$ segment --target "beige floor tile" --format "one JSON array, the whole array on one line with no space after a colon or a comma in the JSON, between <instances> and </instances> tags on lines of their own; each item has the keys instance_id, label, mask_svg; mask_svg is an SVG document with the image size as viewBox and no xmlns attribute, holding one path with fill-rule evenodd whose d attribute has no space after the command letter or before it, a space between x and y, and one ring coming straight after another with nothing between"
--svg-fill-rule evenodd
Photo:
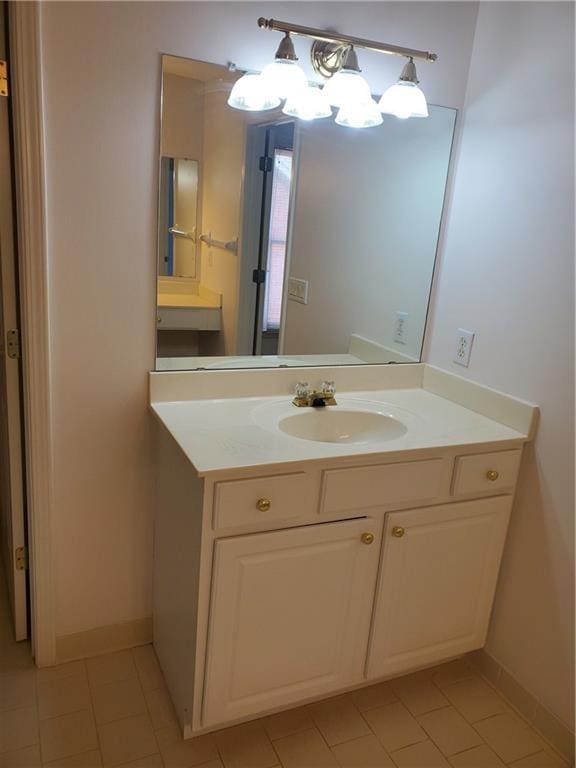
<instances>
[{"instance_id":1,"label":"beige floor tile","mask_svg":"<svg viewBox=\"0 0 576 768\"><path fill-rule=\"evenodd\" d=\"M40 737L42 756L45 763L98 748L98 742L93 715L91 711L82 711L40 721Z\"/></svg>"},{"instance_id":2,"label":"beige floor tile","mask_svg":"<svg viewBox=\"0 0 576 768\"><path fill-rule=\"evenodd\" d=\"M568 768L568 763L563 760L558 756L548 750L544 750L528 757L523 758L510 764L511 768Z\"/></svg>"},{"instance_id":3,"label":"beige floor tile","mask_svg":"<svg viewBox=\"0 0 576 768\"><path fill-rule=\"evenodd\" d=\"M339 766L335 757L328 747L318 730L312 729L276 740L274 744L284 768L331 768ZM224 759L225 765L227 766L226 760Z\"/></svg>"},{"instance_id":4,"label":"beige floor tile","mask_svg":"<svg viewBox=\"0 0 576 768\"><path fill-rule=\"evenodd\" d=\"M309 711L307 707L299 707L299 708L288 710L268 717L264 719L263 723L268 735L271 740L277 739L315 727Z\"/></svg>"},{"instance_id":5,"label":"beige floor tile","mask_svg":"<svg viewBox=\"0 0 576 768\"><path fill-rule=\"evenodd\" d=\"M7 752L0 754L0 768L39 768L41 765L40 746L38 744L13 751Z\"/></svg>"},{"instance_id":6,"label":"beige floor tile","mask_svg":"<svg viewBox=\"0 0 576 768\"><path fill-rule=\"evenodd\" d=\"M84 660L70 662L53 667L38 669L36 671L38 684L52 682L58 680L62 680L69 677L78 677L87 679L86 665Z\"/></svg>"},{"instance_id":7,"label":"beige floor tile","mask_svg":"<svg viewBox=\"0 0 576 768\"><path fill-rule=\"evenodd\" d=\"M417 674L403 677L391 681L391 686L398 697L413 715L420 715L449 705L449 702L439 689L432 681L428 675Z\"/></svg>"},{"instance_id":8,"label":"beige floor tile","mask_svg":"<svg viewBox=\"0 0 576 768\"><path fill-rule=\"evenodd\" d=\"M205 764L218 758L218 753L215 741L211 734L199 736L193 739L184 740L178 728L173 724L157 731L156 736L166 768L189 768Z\"/></svg>"},{"instance_id":9,"label":"beige floor tile","mask_svg":"<svg viewBox=\"0 0 576 768\"><path fill-rule=\"evenodd\" d=\"M500 759L488 746L482 745L451 756L450 761L455 768L505 768L505 764Z\"/></svg>"},{"instance_id":10,"label":"beige floor tile","mask_svg":"<svg viewBox=\"0 0 576 768\"><path fill-rule=\"evenodd\" d=\"M394 763L375 736L369 735L345 743L334 746L332 750L339 764L343 768L394 768Z\"/></svg>"},{"instance_id":11,"label":"beige floor tile","mask_svg":"<svg viewBox=\"0 0 576 768\"><path fill-rule=\"evenodd\" d=\"M327 743L331 746L370 734L370 730L365 721L348 697L338 697L319 702L310 706L311 715Z\"/></svg>"},{"instance_id":12,"label":"beige floor tile","mask_svg":"<svg viewBox=\"0 0 576 768\"><path fill-rule=\"evenodd\" d=\"M451 755L482 744L482 740L478 734L459 712L451 707L428 713L417 718L420 724L445 755Z\"/></svg>"},{"instance_id":13,"label":"beige floor tile","mask_svg":"<svg viewBox=\"0 0 576 768\"><path fill-rule=\"evenodd\" d=\"M24 707L0 712L0 752L16 750L39 743L38 720L36 707Z\"/></svg>"},{"instance_id":14,"label":"beige floor tile","mask_svg":"<svg viewBox=\"0 0 576 768\"><path fill-rule=\"evenodd\" d=\"M164 680L159 663L152 645L147 645L132 649L133 656L141 683L144 690L152 690L157 689L165 685Z\"/></svg>"},{"instance_id":15,"label":"beige floor tile","mask_svg":"<svg viewBox=\"0 0 576 768\"><path fill-rule=\"evenodd\" d=\"M27 669L33 669L34 667L30 645L28 642L13 642L9 643L4 643L0 655L0 673L13 673L17 671L21 671Z\"/></svg>"},{"instance_id":16,"label":"beige floor tile","mask_svg":"<svg viewBox=\"0 0 576 768\"><path fill-rule=\"evenodd\" d=\"M102 764L101 754L99 750L93 750L79 754L73 755L69 757L60 759L44 765L44 768L101 768Z\"/></svg>"},{"instance_id":17,"label":"beige floor tile","mask_svg":"<svg viewBox=\"0 0 576 768\"><path fill-rule=\"evenodd\" d=\"M155 730L169 726L173 726L177 725L177 720L170 696L165 686L160 688L144 692L147 707L153 726Z\"/></svg>"},{"instance_id":18,"label":"beige floor tile","mask_svg":"<svg viewBox=\"0 0 576 768\"><path fill-rule=\"evenodd\" d=\"M390 752L418 742L427 740L427 736L416 720L409 712L402 703L398 702L373 710L364 713L364 717L372 730L385 748Z\"/></svg>"},{"instance_id":19,"label":"beige floor tile","mask_svg":"<svg viewBox=\"0 0 576 768\"><path fill-rule=\"evenodd\" d=\"M196 768L224 768L224 766L219 758L206 763L204 763ZM165 768L178 768L178 766L173 766L168 763L164 763ZM279 764L271 768L282 768ZM120 767L124 768L124 766Z\"/></svg>"},{"instance_id":20,"label":"beige floor tile","mask_svg":"<svg viewBox=\"0 0 576 768\"><path fill-rule=\"evenodd\" d=\"M114 766L139 759L159 752L158 746L150 720L147 714L126 718L98 726L98 733L103 760L105 766Z\"/></svg>"},{"instance_id":21,"label":"beige floor tile","mask_svg":"<svg viewBox=\"0 0 576 768\"><path fill-rule=\"evenodd\" d=\"M89 710L91 706L90 693L87 680L81 676L71 676L59 680L57 679L47 682L38 683L38 703L40 720L83 710Z\"/></svg>"},{"instance_id":22,"label":"beige floor tile","mask_svg":"<svg viewBox=\"0 0 576 768\"><path fill-rule=\"evenodd\" d=\"M223 762L226 768L269 768L279 761L261 722L257 721L244 724L215 733L214 737Z\"/></svg>"},{"instance_id":23,"label":"beige floor tile","mask_svg":"<svg viewBox=\"0 0 576 768\"><path fill-rule=\"evenodd\" d=\"M436 685L442 689L457 682L475 677L474 671L463 659L459 659L440 665L434 669L431 678Z\"/></svg>"},{"instance_id":24,"label":"beige floor tile","mask_svg":"<svg viewBox=\"0 0 576 768\"><path fill-rule=\"evenodd\" d=\"M35 706L36 702L36 677L34 669L3 675L0 679L0 710L12 709Z\"/></svg>"},{"instance_id":25,"label":"beige floor tile","mask_svg":"<svg viewBox=\"0 0 576 768\"><path fill-rule=\"evenodd\" d=\"M384 682L378 684L357 690L348 694L356 707L362 712L384 706L397 700L397 696L388 682Z\"/></svg>"},{"instance_id":26,"label":"beige floor tile","mask_svg":"<svg viewBox=\"0 0 576 768\"><path fill-rule=\"evenodd\" d=\"M399 768L450 768L450 765L437 747L430 741L426 741L406 747L393 753L393 760Z\"/></svg>"},{"instance_id":27,"label":"beige floor tile","mask_svg":"<svg viewBox=\"0 0 576 768\"><path fill-rule=\"evenodd\" d=\"M127 717L145 714L147 709L143 693L137 676L128 679L92 687L92 699L96 723L101 725Z\"/></svg>"},{"instance_id":28,"label":"beige floor tile","mask_svg":"<svg viewBox=\"0 0 576 768\"><path fill-rule=\"evenodd\" d=\"M509 712L509 707L497 694L492 688L479 678L473 678L450 685L444 688L444 693L456 709L458 709L469 722L473 723L500 713Z\"/></svg>"},{"instance_id":29,"label":"beige floor tile","mask_svg":"<svg viewBox=\"0 0 576 768\"><path fill-rule=\"evenodd\" d=\"M162 758L159 754L156 754L123 764L119 768L164 768L164 764ZM170 766L166 765L166 768L173 768Z\"/></svg>"},{"instance_id":30,"label":"beige floor tile","mask_svg":"<svg viewBox=\"0 0 576 768\"><path fill-rule=\"evenodd\" d=\"M91 686L105 685L109 683L121 681L136 676L136 669L130 649L113 653L91 658L86 661L89 680Z\"/></svg>"},{"instance_id":31,"label":"beige floor tile","mask_svg":"<svg viewBox=\"0 0 576 768\"><path fill-rule=\"evenodd\" d=\"M544 747L542 740L522 721L514 715L506 713L497 715L477 723L475 727L485 741L499 756L504 762L508 763L541 751Z\"/></svg>"}]
</instances>

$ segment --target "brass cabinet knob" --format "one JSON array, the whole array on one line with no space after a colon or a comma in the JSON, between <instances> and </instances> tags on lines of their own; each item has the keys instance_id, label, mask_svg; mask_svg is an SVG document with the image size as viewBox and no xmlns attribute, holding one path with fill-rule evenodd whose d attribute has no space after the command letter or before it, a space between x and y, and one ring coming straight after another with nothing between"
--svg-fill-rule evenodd
<instances>
[{"instance_id":1,"label":"brass cabinet knob","mask_svg":"<svg viewBox=\"0 0 576 768\"><path fill-rule=\"evenodd\" d=\"M404 536L405 532L405 528L398 526L394 526L392 529L392 536L399 538Z\"/></svg>"},{"instance_id":2,"label":"brass cabinet knob","mask_svg":"<svg viewBox=\"0 0 576 768\"><path fill-rule=\"evenodd\" d=\"M498 471L494 470L488 470L486 474L486 478L490 481L495 481L498 479L499 475Z\"/></svg>"},{"instance_id":3,"label":"brass cabinet knob","mask_svg":"<svg viewBox=\"0 0 576 768\"><path fill-rule=\"evenodd\" d=\"M265 498L260 498L256 503L258 510L264 512L268 511L271 507L271 502L269 499Z\"/></svg>"},{"instance_id":4,"label":"brass cabinet knob","mask_svg":"<svg viewBox=\"0 0 576 768\"><path fill-rule=\"evenodd\" d=\"M157 316L157 322L158 324L162 323L162 318L161 316Z\"/></svg>"},{"instance_id":5,"label":"brass cabinet knob","mask_svg":"<svg viewBox=\"0 0 576 768\"><path fill-rule=\"evenodd\" d=\"M361 540L363 544L369 545L373 543L374 541L374 534L369 532L366 532L361 535Z\"/></svg>"}]
</instances>

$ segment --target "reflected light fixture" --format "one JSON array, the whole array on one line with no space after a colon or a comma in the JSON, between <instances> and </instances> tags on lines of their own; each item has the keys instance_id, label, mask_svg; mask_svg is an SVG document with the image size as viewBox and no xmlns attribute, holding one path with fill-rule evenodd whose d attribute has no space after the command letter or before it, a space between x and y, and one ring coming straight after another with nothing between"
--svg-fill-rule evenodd
<instances>
[{"instance_id":1,"label":"reflected light fixture","mask_svg":"<svg viewBox=\"0 0 576 768\"><path fill-rule=\"evenodd\" d=\"M382 113L391 114L403 119L411 117L428 117L428 110L425 97L419 86L414 59L433 62L438 58L435 53L407 48L339 33L266 18L258 18L258 27L285 33L277 49L274 61L266 66L261 74L253 73L246 74L235 83L228 100L229 105L239 110L260 111L275 109L284 100L283 114L309 121L332 115L331 105L338 109L336 121L340 125L358 128L372 127L382 123ZM372 97L370 85L360 73L356 48L404 57L408 59L397 82L385 91L377 105ZM298 35L313 40L311 48L311 61L314 71L326 80L323 88L308 82L305 73L299 65L291 35Z\"/></svg>"},{"instance_id":2,"label":"reflected light fixture","mask_svg":"<svg viewBox=\"0 0 576 768\"><path fill-rule=\"evenodd\" d=\"M338 108L348 104L366 102L372 97L369 85L360 72L357 55L353 46L350 46L344 55L342 66L325 84L323 91L329 103Z\"/></svg>"},{"instance_id":3,"label":"reflected light fixture","mask_svg":"<svg viewBox=\"0 0 576 768\"><path fill-rule=\"evenodd\" d=\"M403 68L398 82L386 90L380 99L378 106L383 113L391 114L401 119L406 119L412 117L429 117L426 99L423 92L418 86L419 81L417 77L416 68L413 60L411 57Z\"/></svg>"},{"instance_id":4,"label":"reflected light fixture","mask_svg":"<svg viewBox=\"0 0 576 768\"><path fill-rule=\"evenodd\" d=\"M231 91L227 102L230 106L240 110L249 111L263 111L273 109L280 105L280 99L270 88L268 84L263 78L261 74L255 73L246 73L236 81Z\"/></svg>"},{"instance_id":5,"label":"reflected light fixture","mask_svg":"<svg viewBox=\"0 0 576 768\"><path fill-rule=\"evenodd\" d=\"M355 128L367 128L379 125L383 122L382 114L377 104L374 99L370 98L367 100L358 102L354 101L344 103L339 110L335 120L336 123L343 126Z\"/></svg>"},{"instance_id":6,"label":"reflected light fixture","mask_svg":"<svg viewBox=\"0 0 576 768\"><path fill-rule=\"evenodd\" d=\"M287 99L282 112L287 115L308 121L332 116L332 110L323 90L318 85L310 84L304 88L299 90Z\"/></svg>"},{"instance_id":7,"label":"reflected light fixture","mask_svg":"<svg viewBox=\"0 0 576 768\"><path fill-rule=\"evenodd\" d=\"M274 61L266 66L262 72L262 77L270 87L271 91L281 99L289 98L299 90L306 87L308 83L306 75L302 68L296 62L298 61L292 40L288 32L286 32L278 47Z\"/></svg>"}]
</instances>

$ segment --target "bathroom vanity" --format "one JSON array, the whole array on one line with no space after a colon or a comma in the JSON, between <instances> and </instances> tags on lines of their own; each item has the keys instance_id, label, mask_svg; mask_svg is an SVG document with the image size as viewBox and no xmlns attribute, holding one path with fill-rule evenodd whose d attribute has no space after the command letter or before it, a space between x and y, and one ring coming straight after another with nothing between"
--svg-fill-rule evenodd
<instances>
[{"instance_id":1,"label":"bathroom vanity","mask_svg":"<svg viewBox=\"0 0 576 768\"><path fill-rule=\"evenodd\" d=\"M158 420L158 506L155 527L154 590L154 644L185 736L190 736L372 683L459 656L484 645L524 444L534 436L537 408L426 365L370 366L306 370L307 380L335 379L337 405L319 410L295 407L291 401L298 370L151 373L151 406Z\"/></svg>"}]
</instances>

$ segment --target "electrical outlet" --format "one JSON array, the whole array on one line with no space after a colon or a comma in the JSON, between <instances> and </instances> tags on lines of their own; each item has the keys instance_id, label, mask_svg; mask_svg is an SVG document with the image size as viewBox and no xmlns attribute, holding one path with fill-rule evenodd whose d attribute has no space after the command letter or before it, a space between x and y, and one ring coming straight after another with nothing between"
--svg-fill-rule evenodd
<instances>
[{"instance_id":1,"label":"electrical outlet","mask_svg":"<svg viewBox=\"0 0 576 768\"><path fill-rule=\"evenodd\" d=\"M308 304L308 295L309 283L308 281L290 277L288 284L288 298L303 304Z\"/></svg>"},{"instance_id":2,"label":"electrical outlet","mask_svg":"<svg viewBox=\"0 0 576 768\"><path fill-rule=\"evenodd\" d=\"M469 363L472 346L475 334L473 332L460 328L457 330L456 345L453 361L461 366L468 367Z\"/></svg>"},{"instance_id":3,"label":"electrical outlet","mask_svg":"<svg viewBox=\"0 0 576 768\"><path fill-rule=\"evenodd\" d=\"M393 339L395 343L405 345L406 343L408 317L410 316L405 312L397 311L395 317Z\"/></svg>"}]
</instances>

